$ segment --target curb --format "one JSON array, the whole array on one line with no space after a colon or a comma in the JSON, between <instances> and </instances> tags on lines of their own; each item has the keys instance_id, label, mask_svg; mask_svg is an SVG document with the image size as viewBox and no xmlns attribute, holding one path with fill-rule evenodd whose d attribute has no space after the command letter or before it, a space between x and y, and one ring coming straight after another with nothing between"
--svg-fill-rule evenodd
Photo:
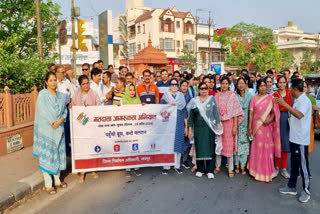
<instances>
[{"instance_id":1,"label":"curb","mask_svg":"<svg viewBox=\"0 0 320 214\"><path fill-rule=\"evenodd\" d=\"M44 186L44 180L42 174L40 170L38 170L38 171L29 176L22 179L12 185L3 191L0 192L0 213L1 213L16 203L32 193L40 189Z\"/></svg>"}]
</instances>

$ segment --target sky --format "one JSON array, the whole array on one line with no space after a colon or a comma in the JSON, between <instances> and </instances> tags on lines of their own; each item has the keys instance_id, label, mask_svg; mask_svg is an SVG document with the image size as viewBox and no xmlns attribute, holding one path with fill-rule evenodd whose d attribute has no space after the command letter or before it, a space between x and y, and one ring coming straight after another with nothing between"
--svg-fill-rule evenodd
<instances>
[{"instance_id":1,"label":"sky","mask_svg":"<svg viewBox=\"0 0 320 214\"><path fill-rule=\"evenodd\" d=\"M199 16L204 18L208 17L208 11L211 11L213 19L215 25L214 28L231 27L240 22L253 23L275 29L282 27L287 25L288 21L292 21L300 29L308 33L313 33L320 32L320 0L218 0L144 0L144 4L146 7L157 8L166 8L175 6L181 11L191 11L194 17L197 9L208 10L204 11L198 12ZM88 21L92 20L97 23L99 13L100 13L108 9L112 10L114 17L120 12L124 13L126 8L125 5L126 0L74 0L75 6L80 7L81 14L81 18ZM71 0L51 0L61 5L61 18L70 20L71 9Z\"/></svg>"}]
</instances>

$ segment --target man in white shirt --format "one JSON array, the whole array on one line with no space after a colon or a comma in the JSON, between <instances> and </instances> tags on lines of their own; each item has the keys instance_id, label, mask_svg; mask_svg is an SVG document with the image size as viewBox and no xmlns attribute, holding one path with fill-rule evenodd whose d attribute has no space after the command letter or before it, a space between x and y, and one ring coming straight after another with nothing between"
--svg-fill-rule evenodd
<instances>
[{"instance_id":1,"label":"man in white shirt","mask_svg":"<svg viewBox=\"0 0 320 214\"><path fill-rule=\"evenodd\" d=\"M116 85L112 82L111 81L111 76L112 76L111 72L107 71L105 72L104 72L102 77L103 81L102 88L102 97L103 95L102 104L105 105L112 105L112 100L108 100L106 97L106 96L112 89L113 87L115 90Z\"/></svg>"},{"instance_id":2,"label":"man in white shirt","mask_svg":"<svg viewBox=\"0 0 320 214\"><path fill-rule=\"evenodd\" d=\"M79 83L75 77L75 75L73 69L71 65L66 65L65 68L66 73L66 77L70 82L72 86L74 92L76 92L79 87L80 87L79 84Z\"/></svg>"},{"instance_id":3,"label":"man in white shirt","mask_svg":"<svg viewBox=\"0 0 320 214\"><path fill-rule=\"evenodd\" d=\"M103 98L101 87L102 89L101 84L101 75L102 71L101 70L97 68L93 68L91 71L91 78L92 82L90 84L90 89L92 89L99 98L101 104L101 101L102 103L104 96Z\"/></svg>"},{"instance_id":4,"label":"man in white shirt","mask_svg":"<svg viewBox=\"0 0 320 214\"><path fill-rule=\"evenodd\" d=\"M56 67L55 71L57 78L57 90L65 95L65 103L67 106L70 102L71 104L71 98L74 94L75 93L74 88L73 88L71 83L65 76L66 71L65 70L64 66L60 65Z\"/></svg>"},{"instance_id":5,"label":"man in white shirt","mask_svg":"<svg viewBox=\"0 0 320 214\"><path fill-rule=\"evenodd\" d=\"M291 175L288 184L284 187L279 189L280 193L293 195L297 195L296 186L297 180L300 170L303 183L303 190L299 198L299 202L307 202L310 198L310 178L308 158L308 146L310 143L310 129L312 110L312 105L309 99L303 91L304 84L303 80L299 79L293 79L290 89L292 95L295 99L294 103L292 107L285 102L282 98L275 98L275 102L284 107L291 113L290 124L290 132L289 136L291 157Z\"/></svg>"}]
</instances>

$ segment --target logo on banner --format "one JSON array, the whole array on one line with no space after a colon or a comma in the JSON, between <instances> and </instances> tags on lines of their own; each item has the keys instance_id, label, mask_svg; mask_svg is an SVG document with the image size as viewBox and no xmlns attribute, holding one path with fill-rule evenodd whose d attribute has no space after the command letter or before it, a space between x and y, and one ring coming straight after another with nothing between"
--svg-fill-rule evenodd
<instances>
[{"instance_id":1,"label":"logo on banner","mask_svg":"<svg viewBox=\"0 0 320 214\"><path fill-rule=\"evenodd\" d=\"M136 151L139 150L139 147L137 143L133 144L132 145L132 151Z\"/></svg>"},{"instance_id":2,"label":"logo on banner","mask_svg":"<svg viewBox=\"0 0 320 214\"><path fill-rule=\"evenodd\" d=\"M121 145L117 144L115 145L114 146L114 152L119 152L120 150L120 146Z\"/></svg>"},{"instance_id":3,"label":"logo on banner","mask_svg":"<svg viewBox=\"0 0 320 214\"><path fill-rule=\"evenodd\" d=\"M162 121L164 122L168 122L170 118L171 112L169 112L166 110L162 112L161 110L160 114L163 119Z\"/></svg>"},{"instance_id":4,"label":"logo on banner","mask_svg":"<svg viewBox=\"0 0 320 214\"><path fill-rule=\"evenodd\" d=\"M84 113L83 111L82 113L80 113L77 118L77 120L83 125L87 125L85 124L89 121L89 117L87 117Z\"/></svg>"},{"instance_id":5,"label":"logo on banner","mask_svg":"<svg viewBox=\"0 0 320 214\"><path fill-rule=\"evenodd\" d=\"M154 143L152 144L151 145L151 149L155 149L156 148L156 144Z\"/></svg>"},{"instance_id":6,"label":"logo on banner","mask_svg":"<svg viewBox=\"0 0 320 214\"><path fill-rule=\"evenodd\" d=\"M101 148L98 144L97 147L96 145L94 149L96 153L99 153L101 150Z\"/></svg>"}]
</instances>

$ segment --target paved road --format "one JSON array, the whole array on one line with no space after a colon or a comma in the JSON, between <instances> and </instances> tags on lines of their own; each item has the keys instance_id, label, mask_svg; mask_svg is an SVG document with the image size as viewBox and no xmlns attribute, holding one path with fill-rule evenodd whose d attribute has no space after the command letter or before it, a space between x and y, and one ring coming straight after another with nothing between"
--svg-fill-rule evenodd
<instances>
[{"instance_id":1,"label":"paved road","mask_svg":"<svg viewBox=\"0 0 320 214\"><path fill-rule=\"evenodd\" d=\"M175 213L179 214L204 213L257 213L261 214L268 213L276 214L280 213L301 214L320 214L320 168L318 167L320 162L320 145L318 140L317 146L311 157L311 163L312 177L311 184L312 198L308 203L304 204L298 202L296 196L292 196L280 195L277 189L285 184L287 180L281 177L275 178L272 183L255 182L250 176L237 175L231 179L227 177L227 170L224 168L220 174L216 175L215 179L210 180L205 177L199 178L195 177L192 173L186 170L181 176L171 170L167 176L161 175L161 168L150 168L142 169L143 176L139 177L124 178L124 171L101 172L99 180L95 180L89 175L84 185L77 184L77 175L70 175L65 179L69 184L68 189L60 191L56 196L50 196L43 192L33 197L22 205L7 213L14 214L29 214L33 213L42 214L71 213L82 214L92 213L105 214L168 214ZM298 191L301 192L301 179L298 180Z\"/></svg>"}]
</instances>

